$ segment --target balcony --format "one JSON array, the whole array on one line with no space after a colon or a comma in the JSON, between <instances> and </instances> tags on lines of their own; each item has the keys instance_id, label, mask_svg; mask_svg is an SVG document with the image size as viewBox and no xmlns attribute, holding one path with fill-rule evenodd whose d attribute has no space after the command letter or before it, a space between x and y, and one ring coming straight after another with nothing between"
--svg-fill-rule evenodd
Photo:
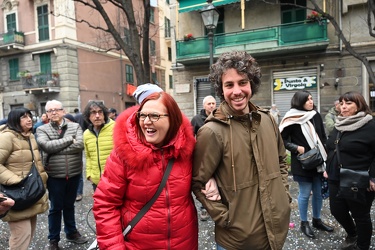
<instances>
[{"instance_id":1,"label":"balcony","mask_svg":"<svg viewBox=\"0 0 375 250\"><path fill-rule=\"evenodd\" d=\"M23 48L25 44L24 33L22 32L13 31L9 31L9 32L1 34L0 35L0 50L3 54L6 50L7 52L9 51L23 49Z\"/></svg>"},{"instance_id":2,"label":"balcony","mask_svg":"<svg viewBox=\"0 0 375 250\"><path fill-rule=\"evenodd\" d=\"M267 27L258 29L220 34L215 34L214 39L214 57L218 57L221 53L234 50L245 50L256 58L302 52L321 51L325 50L329 43L327 35L327 21L322 19L322 22L308 22L310 23L301 22ZM204 63L209 61L209 43L207 37L198 37L193 40L187 41L180 40L176 42L177 54L177 62L186 65L200 63Z\"/></svg>"},{"instance_id":3,"label":"balcony","mask_svg":"<svg viewBox=\"0 0 375 250\"><path fill-rule=\"evenodd\" d=\"M31 74L27 74L27 75L20 78L24 89L25 93L30 94L44 93L55 92L60 92L60 81L59 76L58 76L54 74L40 74L32 76Z\"/></svg>"}]
</instances>

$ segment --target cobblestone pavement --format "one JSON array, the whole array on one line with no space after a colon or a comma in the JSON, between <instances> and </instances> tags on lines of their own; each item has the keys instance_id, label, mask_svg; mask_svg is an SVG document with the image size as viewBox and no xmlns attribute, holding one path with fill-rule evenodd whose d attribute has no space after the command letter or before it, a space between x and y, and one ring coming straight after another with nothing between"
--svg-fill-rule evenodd
<instances>
[{"instance_id":1,"label":"cobblestone pavement","mask_svg":"<svg viewBox=\"0 0 375 250\"><path fill-rule=\"evenodd\" d=\"M290 179L291 189L291 193L293 198L291 222L295 223L295 227L290 229L288 235L286 242L283 249L286 250L302 250L339 249L339 245L345 236L345 232L330 214L328 200L324 201L322 216L323 221L335 226L335 231L331 233L324 232L313 229L317 235L317 239L311 240L304 236L299 229L299 220L296 202L298 190L295 182ZM89 211L92 205L92 186L85 180L84 197L82 201L76 203L76 221L78 230L91 240L87 243L82 245L78 245L66 241L64 234L62 230L60 245L61 249L83 250L87 248L95 238L95 234L91 228L95 227L93 216ZM207 250L216 249L214 238L214 222L210 219L207 221L199 221L199 250ZM38 216L37 229L30 249L47 249L48 243L47 234L48 236L48 222L47 220L48 212ZM8 223L0 222L0 250L7 249L9 234ZM375 249L375 232L373 232L372 245L370 249ZM373 206L372 212L373 224L375 219L375 206ZM199 207L199 203L196 201L197 207ZM309 215L311 219L311 213Z\"/></svg>"}]
</instances>

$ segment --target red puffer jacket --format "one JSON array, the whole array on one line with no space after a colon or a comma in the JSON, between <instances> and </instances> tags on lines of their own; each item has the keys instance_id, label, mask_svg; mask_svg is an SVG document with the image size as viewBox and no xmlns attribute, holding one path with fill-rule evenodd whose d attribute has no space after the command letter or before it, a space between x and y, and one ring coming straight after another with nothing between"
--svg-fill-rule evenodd
<instances>
[{"instance_id":1,"label":"red puffer jacket","mask_svg":"<svg viewBox=\"0 0 375 250\"><path fill-rule=\"evenodd\" d=\"M143 144L138 138L135 131L135 113L138 107L126 109L117 119L114 131L114 148L106 163L106 167L94 195L94 214L96 221L97 237L100 249L122 249L198 249L198 229L197 214L191 192L192 166L192 157L195 141L189 120L185 117L177 135L170 143L161 149L149 144ZM176 158L166 185L158 198L150 209L127 236L126 241L121 233L131 220L154 194L160 183L168 161L172 157Z\"/></svg>"}]
</instances>

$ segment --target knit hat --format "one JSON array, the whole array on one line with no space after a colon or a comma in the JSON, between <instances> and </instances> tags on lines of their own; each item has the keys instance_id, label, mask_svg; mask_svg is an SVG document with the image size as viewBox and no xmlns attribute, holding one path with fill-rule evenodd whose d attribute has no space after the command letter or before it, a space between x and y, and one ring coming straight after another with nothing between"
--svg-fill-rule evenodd
<instances>
[{"instance_id":1,"label":"knit hat","mask_svg":"<svg viewBox=\"0 0 375 250\"><path fill-rule=\"evenodd\" d=\"M163 90L158 86L154 84L148 83L138 86L137 88L133 94L133 96L136 100L138 104L141 104L144 99L148 96L153 93L159 92L163 92Z\"/></svg>"},{"instance_id":2,"label":"knit hat","mask_svg":"<svg viewBox=\"0 0 375 250\"><path fill-rule=\"evenodd\" d=\"M76 122L75 118L70 114L66 114L63 116L72 122Z\"/></svg>"}]
</instances>

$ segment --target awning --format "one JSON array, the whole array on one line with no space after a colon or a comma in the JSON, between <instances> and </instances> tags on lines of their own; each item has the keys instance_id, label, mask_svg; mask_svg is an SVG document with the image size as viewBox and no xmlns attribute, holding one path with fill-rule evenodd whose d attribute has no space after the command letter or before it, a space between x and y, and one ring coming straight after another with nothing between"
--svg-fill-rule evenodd
<instances>
[{"instance_id":1,"label":"awning","mask_svg":"<svg viewBox=\"0 0 375 250\"><path fill-rule=\"evenodd\" d=\"M179 11L180 13L194 11L198 11L202 9L206 4L207 6L207 1L203 0L178 0L179 2ZM218 6L240 2L240 0L213 0L212 4L216 7Z\"/></svg>"}]
</instances>

